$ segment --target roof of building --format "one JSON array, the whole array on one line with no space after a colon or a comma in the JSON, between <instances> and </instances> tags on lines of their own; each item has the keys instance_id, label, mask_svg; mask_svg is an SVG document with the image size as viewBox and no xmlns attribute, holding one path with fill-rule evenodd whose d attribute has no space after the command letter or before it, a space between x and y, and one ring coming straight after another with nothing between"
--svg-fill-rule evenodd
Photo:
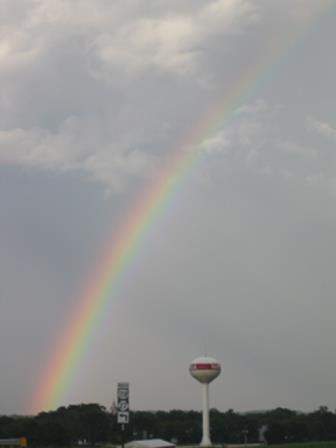
<instances>
[{"instance_id":1,"label":"roof of building","mask_svg":"<svg viewBox=\"0 0 336 448\"><path fill-rule=\"evenodd\" d=\"M175 444L166 441L161 439L148 439L144 440L137 440L129 442L124 446L127 448L171 448L175 447Z\"/></svg>"}]
</instances>

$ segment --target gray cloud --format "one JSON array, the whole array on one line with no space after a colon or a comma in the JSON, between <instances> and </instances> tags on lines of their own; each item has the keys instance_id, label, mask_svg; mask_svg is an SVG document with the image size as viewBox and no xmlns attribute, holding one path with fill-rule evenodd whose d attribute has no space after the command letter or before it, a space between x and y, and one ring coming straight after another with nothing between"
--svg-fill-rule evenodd
<instances>
[{"instance_id":1,"label":"gray cloud","mask_svg":"<svg viewBox=\"0 0 336 448\"><path fill-rule=\"evenodd\" d=\"M55 341L71 317L70 313L95 268L100 252L122 224L141 192L150 185L179 147L196 129L218 104L224 107L237 91L236 107L196 142L204 152L200 162L185 174L172 201L166 205L130 265L123 286L112 294L105 319L96 331L76 377L62 403L97 401L110 406L117 380L131 381L132 406L138 409L199 408L198 386L188 377L187 363L205 350L223 363L223 375L213 385L213 406L242 410L280 406L309 410L324 403L334 409L333 395L335 362L332 356L334 333L335 252L334 244L336 175L335 168L334 82L336 71L332 48L335 40L335 1L287 0L280 2L244 0L178 1L110 0L1 0L0 5L0 247L0 341L4 372L1 378L1 413L22 412L51 354ZM245 91L236 87L249 78ZM154 376L147 366L156 366Z\"/></svg>"},{"instance_id":2,"label":"gray cloud","mask_svg":"<svg viewBox=\"0 0 336 448\"><path fill-rule=\"evenodd\" d=\"M331 125L327 122L323 122L312 118L307 119L308 128L314 131L318 134L331 140L331 141L335 141L336 137L336 128Z\"/></svg>"}]
</instances>

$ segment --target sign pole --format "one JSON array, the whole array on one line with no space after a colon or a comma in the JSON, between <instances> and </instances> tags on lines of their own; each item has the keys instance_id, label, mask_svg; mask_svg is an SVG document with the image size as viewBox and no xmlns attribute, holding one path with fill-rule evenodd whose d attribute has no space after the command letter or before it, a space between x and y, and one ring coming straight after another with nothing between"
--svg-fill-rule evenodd
<instances>
[{"instance_id":1,"label":"sign pole","mask_svg":"<svg viewBox=\"0 0 336 448\"><path fill-rule=\"evenodd\" d=\"M125 424L129 424L129 383L118 383L117 396L117 420L121 427L121 448L124 448L125 430Z\"/></svg>"},{"instance_id":2,"label":"sign pole","mask_svg":"<svg viewBox=\"0 0 336 448\"><path fill-rule=\"evenodd\" d=\"M125 426L123 423L121 426L121 448L124 448L124 434Z\"/></svg>"}]
</instances>

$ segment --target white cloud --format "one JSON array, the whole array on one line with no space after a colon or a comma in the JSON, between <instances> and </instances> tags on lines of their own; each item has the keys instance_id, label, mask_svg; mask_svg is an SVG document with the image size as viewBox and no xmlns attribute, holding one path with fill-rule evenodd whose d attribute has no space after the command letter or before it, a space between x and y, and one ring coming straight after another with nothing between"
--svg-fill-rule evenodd
<instances>
[{"instance_id":1,"label":"white cloud","mask_svg":"<svg viewBox=\"0 0 336 448\"><path fill-rule=\"evenodd\" d=\"M333 127L330 123L317 120L317 119L312 118L308 118L307 120L307 124L308 128L314 131L318 134L329 139L329 140L336 141L336 127Z\"/></svg>"},{"instance_id":2,"label":"white cloud","mask_svg":"<svg viewBox=\"0 0 336 448\"><path fill-rule=\"evenodd\" d=\"M16 70L22 70L25 66L33 64L43 53L44 46L42 40L35 39L33 36L21 29L13 29L3 28L0 34L0 73L4 73Z\"/></svg>"},{"instance_id":3,"label":"white cloud","mask_svg":"<svg viewBox=\"0 0 336 448\"><path fill-rule=\"evenodd\" d=\"M130 178L148 175L158 161L154 146L159 154L161 145L174 145L181 121L178 109L182 110L184 90L194 81L198 82L208 70L207 66L198 64L200 54L206 54L210 40L242 32L250 22L256 20L256 9L250 0L211 0L205 3L199 2L184 8L176 1L164 8L157 6L156 0L144 1L68 0L3 0L0 5L0 80L2 87L0 93L0 162L33 166L51 170L74 171L80 170L114 188L119 188ZM163 74L170 80L152 93L151 87L154 71ZM180 82L182 74L184 84L174 93L176 99L171 103L169 94L161 98L163 90L173 90L172 82ZM189 105L186 111L188 121L194 120ZM151 95L159 95L160 99L152 101ZM210 145L219 147L221 143L214 141ZM141 88L132 87L138 81ZM141 92L147 82L147 91ZM113 81L106 84L101 79Z\"/></svg>"},{"instance_id":4,"label":"white cloud","mask_svg":"<svg viewBox=\"0 0 336 448\"><path fill-rule=\"evenodd\" d=\"M118 70L123 73L136 75L139 71L157 69L170 72L189 75L194 71L197 64L197 55L202 49L205 42L209 37L240 32L247 24L256 19L256 9L249 0L211 0L200 7L196 5L187 11L181 11L177 6L155 12L154 1L135 3L117 0L113 2L81 0L66 1L62 0L33 0L23 2L20 9L18 2L11 0L3 0L2 5L1 33L0 58L2 70L6 70L23 63L33 62L46 51L50 51L55 41L72 36L88 36L86 52L90 61L92 74L104 76L111 70Z\"/></svg>"},{"instance_id":5,"label":"white cloud","mask_svg":"<svg viewBox=\"0 0 336 448\"><path fill-rule=\"evenodd\" d=\"M257 173L262 176L273 177L286 182L293 181L307 187L322 190L330 195L335 193L334 159L330 151L322 150L318 144L307 144L307 137L304 132L305 120L301 119L301 135L295 133L295 128L290 131L287 126L285 134L282 128L288 112L286 108L268 104L263 100L259 99L254 102L246 104L236 111L234 120L203 141L200 147L209 155L208 164L213 160L213 164L231 171L244 167L251 172ZM333 140L336 136L335 130L327 123L310 120L309 127L319 134ZM217 183L215 176L212 181Z\"/></svg>"},{"instance_id":6,"label":"white cloud","mask_svg":"<svg viewBox=\"0 0 336 448\"><path fill-rule=\"evenodd\" d=\"M140 177L150 175L155 165L155 157L143 151L136 149L130 149L119 141L102 141L99 136L99 128L89 124L90 129L88 133L88 124L75 118L67 120L61 128L55 133L38 128L27 130L19 128L0 132L0 162L60 171L80 171L92 178L104 183L113 189L118 190L132 177Z\"/></svg>"},{"instance_id":7,"label":"white cloud","mask_svg":"<svg viewBox=\"0 0 336 448\"><path fill-rule=\"evenodd\" d=\"M197 68L197 57L207 39L216 36L240 32L249 23L256 20L256 11L250 2L243 0L217 0L208 2L200 9L195 8L187 14L175 13L153 17L142 17L127 21L114 29L103 32L96 38L95 45L98 59L102 64L99 70L120 69L133 76L140 71L148 69L157 69L174 73L191 75Z\"/></svg>"},{"instance_id":8,"label":"white cloud","mask_svg":"<svg viewBox=\"0 0 336 448\"><path fill-rule=\"evenodd\" d=\"M0 134L0 161L57 170L81 171L113 188L119 188L134 177L147 176L167 155L168 150L194 122L194 104L183 102L203 89L195 82L207 72L208 68L201 59L211 47L211 42L226 46L229 36L239 34L250 24L259 19L256 3L249 0L215 0L191 3L188 8L182 8L178 2L173 2L166 8L158 7L155 1L141 2L96 0L74 0L24 1L20 10L18 2L10 0L2 2L2 39L0 45L1 73L15 73L15 83L8 75L0 96L0 106L3 117L2 130ZM201 146L210 155L221 154L232 163L243 163L262 172L275 167L290 171L293 155L319 160L319 169L323 170L317 150L288 135L284 142L273 118L283 110L276 106L270 107L261 99L237 109L234 120L203 141ZM335 141L336 129L329 124L309 119L310 129ZM99 89L94 112L90 97L85 104L80 104L90 90ZM22 99L31 89L31 80L36 92L22 104ZM77 103L75 112L67 104L68 98ZM45 84L41 95L38 82L40 77ZM36 118L32 126L28 117L36 111ZM297 163L293 171L299 174L301 167ZM304 168L314 174L314 167L308 165ZM20 112L25 118L27 122L19 123ZM52 118L44 124L40 123L50 114ZM106 86L100 79L114 81ZM166 75L159 79L152 72ZM201 97L196 106L203 107ZM76 92L77 85L83 87Z\"/></svg>"},{"instance_id":9,"label":"white cloud","mask_svg":"<svg viewBox=\"0 0 336 448\"><path fill-rule=\"evenodd\" d=\"M231 153L236 157L237 154L245 160L246 153L253 151L254 156L263 144L263 133L267 125L267 117L273 113L263 99L258 99L252 103L248 103L234 111L234 119L229 123L224 122L221 128L213 135L205 139L201 144L201 148L210 153Z\"/></svg>"},{"instance_id":10,"label":"white cloud","mask_svg":"<svg viewBox=\"0 0 336 448\"><path fill-rule=\"evenodd\" d=\"M202 150L210 154L215 153L227 153L232 144L232 142L228 135L229 133L225 130L223 130L206 139L201 143L200 148Z\"/></svg>"}]
</instances>

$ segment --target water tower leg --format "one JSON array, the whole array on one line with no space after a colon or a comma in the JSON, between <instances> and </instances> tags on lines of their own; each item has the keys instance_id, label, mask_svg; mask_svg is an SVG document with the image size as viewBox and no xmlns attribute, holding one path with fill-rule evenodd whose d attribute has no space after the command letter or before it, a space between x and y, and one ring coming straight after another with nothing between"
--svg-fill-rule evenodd
<instances>
[{"instance_id":1,"label":"water tower leg","mask_svg":"<svg viewBox=\"0 0 336 448\"><path fill-rule=\"evenodd\" d=\"M203 421L203 435L202 440L200 446L211 446L210 434L209 425L209 384L202 384L203 392L203 413L202 417Z\"/></svg>"}]
</instances>

